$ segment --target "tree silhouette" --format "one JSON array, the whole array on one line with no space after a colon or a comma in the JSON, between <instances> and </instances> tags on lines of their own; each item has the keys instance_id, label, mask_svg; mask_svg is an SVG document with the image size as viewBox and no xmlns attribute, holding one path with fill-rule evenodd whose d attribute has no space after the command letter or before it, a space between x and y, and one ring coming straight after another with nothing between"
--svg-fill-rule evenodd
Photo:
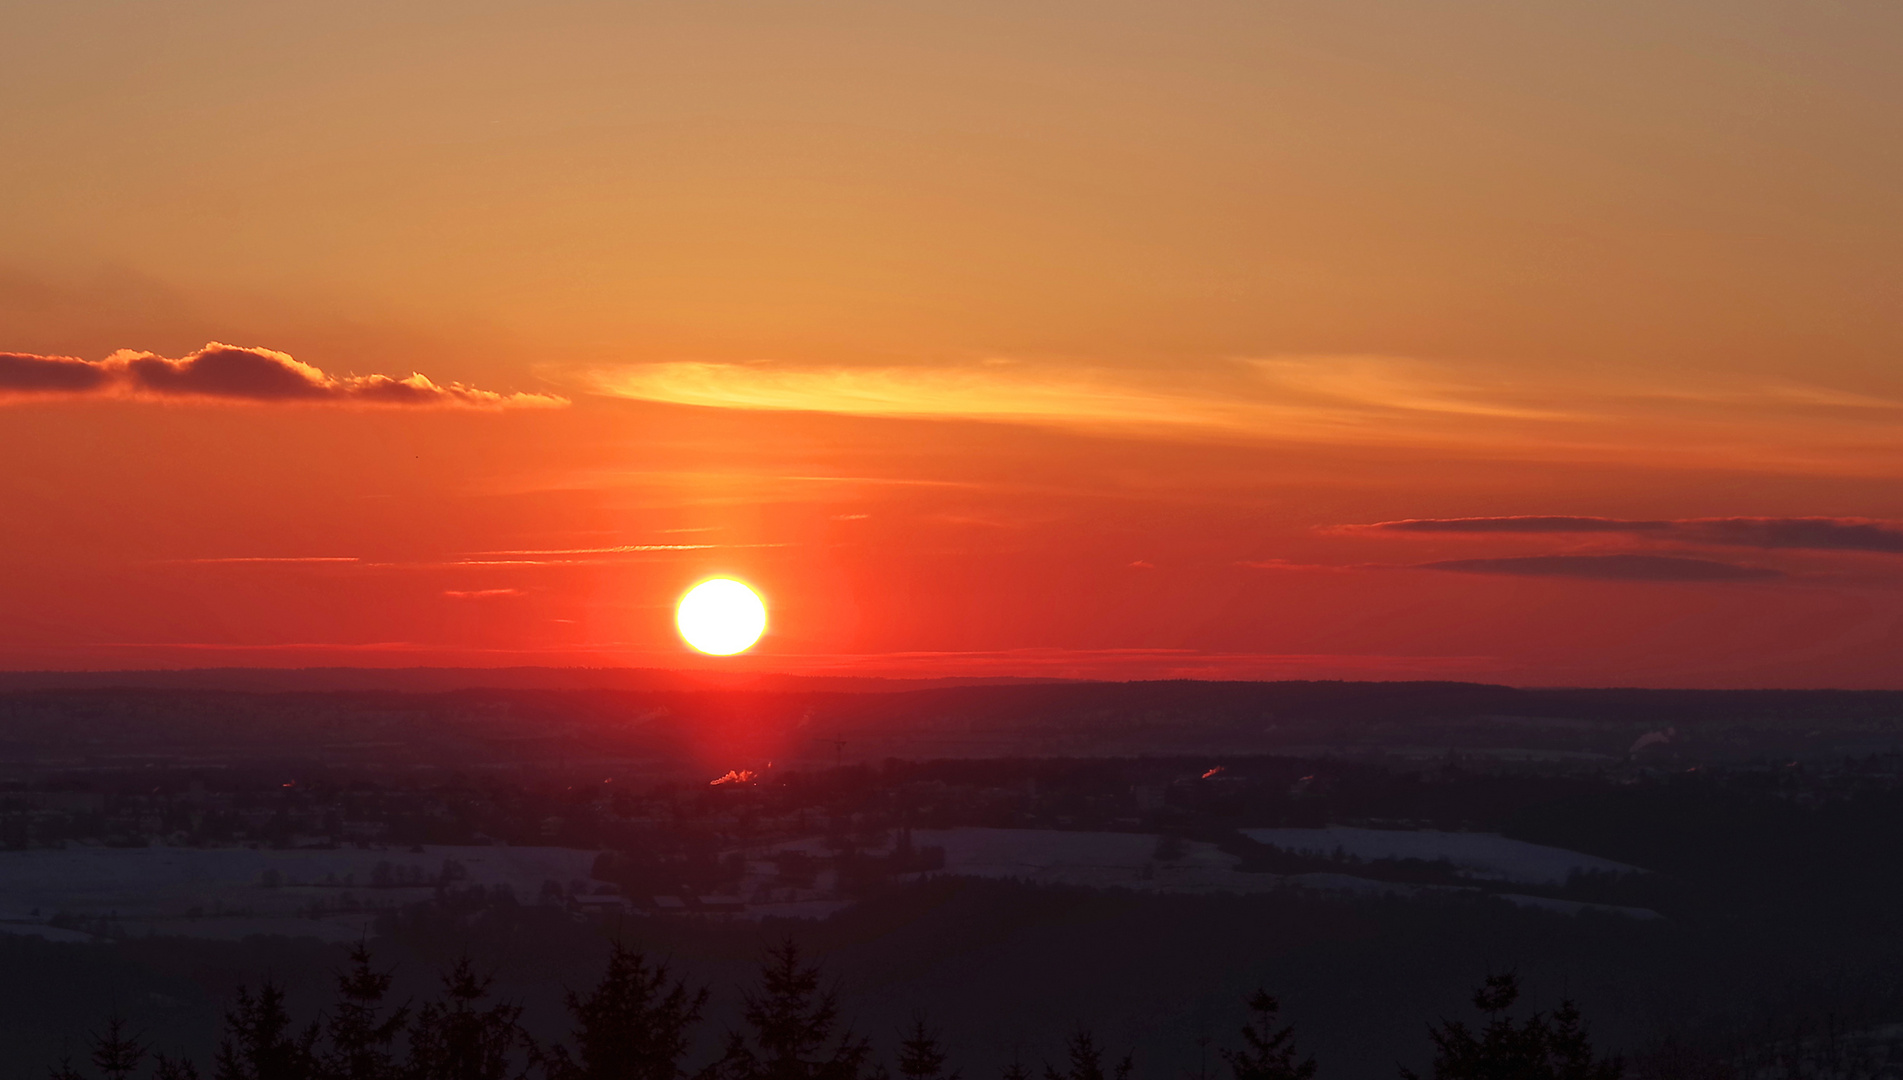
<instances>
[{"instance_id":1,"label":"tree silhouette","mask_svg":"<svg viewBox=\"0 0 1903 1080\"><path fill-rule=\"evenodd\" d=\"M690 992L683 981L670 982L666 964L649 965L644 955L616 941L604 976L589 995L567 994L566 1004L577 1025L573 1033L580 1061L571 1060L566 1048L556 1047L548 1057L549 1073L557 1080L675 1080L681 1073L679 1062L689 1049L692 1028L698 1023L709 993L704 987Z\"/></svg>"},{"instance_id":2,"label":"tree silhouette","mask_svg":"<svg viewBox=\"0 0 1903 1080\"><path fill-rule=\"evenodd\" d=\"M1312 1057L1297 1061L1292 1026L1284 1026L1277 1030L1275 1025L1280 1006L1278 1000L1259 987L1246 1001L1252 1017L1241 1030L1246 1046L1240 1051L1221 1050L1221 1055L1238 1080L1310 1080L1317 1066Z\"/></svg>"},{"instance_id":3,"label":"tree silhouette","mask_svg":"<svg viewBox=\"0 0 1903 1080\"><path fill-rule=\"evenodd\" d=\"M94 1066L110 1080L126 1080L136 1071L146 1055L148 1049L128 1032L126 1022L121 1016L114 1014L107 1019L104 1033L95 1035L91 1039L92 1050L90 1058Z\"/></svg>"},{"instance_id":4,"label":"tree silhouette","mask_svg":"<svg viewBox=\"0 0 1903 1080\"><path fill-rule=\"evenodd\" d=\"M319 1062L321 1080L391 1080L401 1073L392 1045L407 1025L409 1009L401 1006L385 1017L382 1004L392 981L391 973L374 969L367 945L360 941L351 951L349 968L337 976L337 1001L325 1027L329 1043Z\"/></svg>"},{"instance_id":5,"label":"tree silhouette","mask_svg":"<svg viewBox=\"0 0 1903 1080\"><path fill-rule=\"evenodd\" d=\"M743 1017L750 1031L732 1034L723 1057L709 1068L708 1073L723 1080L857 1080L865 1067L871 1047L848 1030L833 1038L839 1022L836 992L820 990L818 967L803 964L798 946L789 939L763 957L760 990L746 994Z\"/></svg>"},{"instance_id":6,"label":"tree silhouette","mask_svg":"<svg viewBox=\"0 0 1903 1080\"><path fill-rule=\"evenodd\" d=\"M922 1016L915 1016L912 1029L904 1034L898 1054L899 1074L909 1080L959 1080L961 1073L955 1070L948 1075L943 1070L949 1056L939 1042L937 1032L929 1028Z\"/></svg>"},{"instance_id":7,"label":"tree silhouette","mask_svg":"<svg viewBox=\"0 0 1903 1080\"><path fill-rule=\"evenodd\" d=\"M316 1023L297 1033L285 1008L283 990L268 979L261 984L255 997L244 987L238 988L236 1005L225 1015L226 1032L215 1057L215 1080L311 1080L317 1074L314 1048L319 1032Z\"/></svg>"},{"instance_id":8,"label":"tree silhouette","mask_svg":"<svg viewBox=\"0 0 1903 1080\"><path fill-rule=\"evenodd\" d=\"M1044 1080L1107 1080L1103 1065L1103 1052L1096 1044L1091 1031L1081 1029L1072 1035L1067 1044L1069 1066L1067 1071L1060 1072L1048 1063L1045 1068ZM1133 1060L1127 1055L1114 1067L1113 1080L1127 1080L1133 1071Z\"/></svg>"},{"instance_id":9,"label":"tree silhouette","mask_svg":"<svg viewBox=\"0 0 1903 1080\"><path fill-rule=\"evenodd\" d=\"M1434 1080L1621 1080L1624 1064L1617 1058L1596 1058L1573 1003L1567 999L1549 1017L1538 1012L1517 1024L1507 1013L1520 995L1516 975L1489 976L1473 997L1474 1005L1489 1017L1478 1035L1459 1021L1445 1021L1428 1032L1435 1045ZM1403 1080L1419 1080L1415 1073L1402 1068Z\"/></svg>"},{"instance_id":10,"label":"tree silhouette","mask_svg":"<svg viewBox=\"0 0 1903 1080\"><path fill-rule=\"evenodd\" d=\"M153 1080L199 1080L200 1075L195 1064L188 1059L174 1059L162 1054L156 1055Z\"/></svg>"},{"instance_id":11,"label":"tree silhouette","mask_svg":"<svg viewBox=\"0 0 1903 1080\"><path fill-rule=\"evenodd\" d=\"M520 1023L521 1007L503 1001L482 1009L478 1004L488 996L492 978L477 975L466 955L443 978L445 998L422 1005L411 1033L408 1075L415 1080L513 1080L527 1071L517 1063L534 1053L534 1046Z\"/></svg>"}]
</instances>

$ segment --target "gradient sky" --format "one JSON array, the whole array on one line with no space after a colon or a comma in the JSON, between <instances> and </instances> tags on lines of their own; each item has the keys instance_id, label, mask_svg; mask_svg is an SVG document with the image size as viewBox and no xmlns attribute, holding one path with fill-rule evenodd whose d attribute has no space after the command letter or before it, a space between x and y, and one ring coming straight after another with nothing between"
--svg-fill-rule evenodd
<instances>
[{"instance_id":1,"label":"gradient sky","mask_svg":"<svg viewBox=\"0 0 1903 1080\"><path fill-rule=\"evenodd\" d=\"M724 665L806 673L1481 679L1526 684L1903 686L1903 16L1896 3L1043 2L358 3L28 0L0 6L0 666L26 668L353 664ZM688 656L670 625L674 598L708 573L740 575L767 595L773 624L753 654L720 662Z\"/></svg>"}]
</instances>

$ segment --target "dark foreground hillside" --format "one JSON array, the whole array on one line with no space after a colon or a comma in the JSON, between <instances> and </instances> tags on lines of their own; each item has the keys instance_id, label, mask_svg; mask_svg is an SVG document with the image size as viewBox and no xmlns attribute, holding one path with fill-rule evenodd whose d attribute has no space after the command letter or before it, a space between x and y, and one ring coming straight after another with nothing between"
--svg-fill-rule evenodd
<instances>
[{"instance_id":1,"label":"dark foreground hillside","mask_svg":"<svg viewBox=\"0 0 1903 1080\"><path fill-rule=\"evenodd\" d=\"M1260 984L1275 994L1326 1078L1392 1078L1398 1062L1422 1070L1431 1056L1425 1026L1441 1016L1466 1016L1471 989L1488 973L1518 970L1529 1008L1551 1008L1562 996L1576 998L1601 1048L1639 1052L1665 1039L1719 1050L1790 1029L1843 1030L1895 1015L1903 947L1884 939L1849 950L1824 927L1793 927L1784 935L1740 940L1735 927L1543 914L1484 900L1441 903L1323 900L1291 894L1249 898L1145 897L940 879L901 888L823 923L756 926L629 918L616 929L567 920L558 911L466 898L387 920L372 946L380 962L397 967L396 1000L421 999L433 990L433 975L465 954L497 975L500 994L523 1002L527 1026L544 1039L564 1034L561 993L597 979L613 932L714 991L690 1061L715 1056L764 948L791 934L841 980L846 1013L889 1064L901 1028L921 1011L932 1019L966 1078L989 1080L1015 1059L1034 1066L1061 1057L1066 1036L1088 1026L1112 1053L1134 1052L1140 1077L1172 1078L1216 1068L1215 1049L1234 1043L1246 993ZM65 1051L84 1056L83 1032L116 1006L157 1050L209 1060L219 1012L236 986L271 975L289 988L292 1013L314 1017L345 960L345 948L281 939L227 943L157 939L79 946L0 937L0 1077L38 1077Z\"/></svg>"}]
</instances>

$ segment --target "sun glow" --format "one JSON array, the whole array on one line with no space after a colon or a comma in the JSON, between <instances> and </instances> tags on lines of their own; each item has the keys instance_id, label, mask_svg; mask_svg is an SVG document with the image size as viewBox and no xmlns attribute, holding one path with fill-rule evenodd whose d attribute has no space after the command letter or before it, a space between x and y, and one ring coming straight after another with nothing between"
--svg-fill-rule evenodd
<instances>
[{"instance_id":1,"label":"sun glow","mask_svg":"<svg viewBox=\"0 0 1903 1080\"><path fill-rule=\"evenodd\" d=\"M744 651L757 642L766 627L766 609L760 597L744 583L728 578L713 578L697 584L682 597L677 609L676 622L681 636L694 650L713 655L733 655Z\"/></svg>"}]
</instances>

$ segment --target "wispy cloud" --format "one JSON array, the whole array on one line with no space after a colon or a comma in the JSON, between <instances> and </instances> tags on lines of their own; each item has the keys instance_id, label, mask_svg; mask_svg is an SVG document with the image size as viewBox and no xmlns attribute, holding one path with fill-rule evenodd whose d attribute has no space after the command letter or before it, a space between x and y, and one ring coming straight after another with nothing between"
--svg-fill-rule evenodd
<instances>
[{"instance_id":1,"label":"wispy cloud","mask_svg":"<svg viewBox=\"0 0 1903 1080\"><path fill-rule=\"evenodd\" d=\"M1750 386L1665 383L1653 372L1556 373L1503 364L1456 363L1376 355L1302 355L1186 361L1174 366L1114 366L1052 361L868 366L666 362L599 369L585 376L598 393L656 402L732 409L805 411L846 415L1002 422L1153 437L1380 446L1426 446L1487 454L1509 445L1519 457L1656 462L1663 447L1681 467L1870 473L1903 468L1903 437L1895 423L1896 404L1874 395L1784 383Z\"/></svg>"},{"instance_id":2,"label":"wispy cloud","mask_svg":"<svg viewBox=\"0 0 1903 1080\"><path fill-rule=\"evenodd\" d=\"M788 542L759 542L755 543L636 544L560 549L499 550L468 553L457 561L461 565L544 565L567 562L597 562L608 556L671 552L685 552L715 550L776 548L791 546Z\"/></svg>"},{"instance_id":3,"label":"wispy cloud","mask_svg":"<svg viewBox=\"0 0 1903 1080\"><path fill-rule=\"evenodd\" d=\"M954 367L844 367L804 368L770 364L724 364L671 361L596 372L592 378L598 390L611 395L677 404L740 409L810 411L866 416L1017 421L1092 426L1156 426L1236 428L1247 424L1247 410L1214 396L1180 392L1100 369L989 365Z\"/></svg>"},{"instance_id":4,"label":"wispy cloud","mask_svg":"<svg viewBox=\"0 0 1903 1080\"><path fill-rule=\"evenodd\" d=\"M190 564L328 564L357 563L361 561L358 557L332 556L238 556L234 557L211 557L174 560L169 561Z\"/></svg>"},{"instance_id":5,"label":"wispy cloud","mask_svg":"<svg viewBox=\"0 0 1903 1080\"><path fill-rule=\"evenodd\" d=\"M583 548L486 551L469 553L471 558L569 556L668 551L690 551L735 546L753 547L777 545L662 544L636 544Z\"/></svg>"},{"instance_id":6,"label":"wispy cloud","mask_svg":"<svg viewBox=\"0 0 1903 1080\"><path fill-rule=\"evenodd\" d=\"M1581 516L1527 516L1512 516L1416 519L1405 519L1361 525L1338 526L1336 530L1350 532L1422 533L1452 533L1461 534L1494 533L1522 534L1614 532L1623 533L1669 529L1672 521L1647 521Z\"/></svg>"},{"instance_id":7,"label":"wispy cloud","mask_svg":"<svg viewBox=\"0 0 1903 1080\"><path fill-rule=\"evenodd\" d=\"M0 353L0 400L86 395L158 400L193 399L255 403L350 404L364 406L441 406L474 408L560 407L567 399L547 394L503 394L455 383L441 386L418 372L401 378L382 374L336 376L276 350L213 343L176 360L147 352L121 351L101 361L18 353Z\"/></svg>"},{"instance_id":8,"label":"wispy cloud","mask_svg":"<svg viewBox=\"0 0 1903 1080\"><path fill-rule=\"evenodd\" d=\"M1708 543L1775 549L1831 550L1903 553L1903 530L1890 524L1864 519L1816 517L1794 518L1738 518L1694 519L1675 523L1679 528Z\"/></svg>"},{"instance_id":9,"label":"wispy cloud","mask_svg":"<svg viewBox=\"0 0 1903 1080\"><path fill-rule=\"evenodd\" d=\"M1740 582L1776 579L1786 576L1778 570L1695 558L1641 554L1612 554L1604 555L1555 555L1447 560L1415 565L1413 569L1467 573L1605 580L1665 582Z\"/></svg>"},{"instance_id":10,"label":"wispy cloud","mask_svg":"<svg viewBox=\"0 0 1903 1080\"><path fill-rule=\"evenodd\" d=\"M1290 572L1325 572L1338 573L1359 570L1382 568L1366 564L1360 565L1349 565L1302 563L1279 558L1238 561L1235 565L1249 569Z\"/></svg>"},{"instance_id":11,"label":"wispy cloud","mask_svg":"<svg viewBox=\"0 0 1903 1080\"><path fill-rule=\"evenodd\" d=\"M777 364L655 363L595 371L590 379L599 391L614 396L705 407L805 411L868 416L1006 421L1087 428L1204 430L1256 436L1345 431L1380 417L1476 417L1549 421L1567 418L1568 412L1534 404L1532 396L1480 380L1458 379L1442 366L1392 357L1332 356L1228 360L1157 371L1074 364L986 363L953 366L807 367Z\"/></svg>"},{"instance_id":12,"label":"wispy cloud","mask_svg":"<svg viewBox=\"0 0 1903 1080\"><path fill-rule=\"evenodd\" d=\"M1642 520L1579 516L1502 516L1434 519L1406 519L1338 528L1343 531L1409 534L1536 534L1615 533L1650 534L1693 543L1766 549L1822 550L1903 553L1903 529L1891 523L1869 519L1842 517L1742 517Z\"/></svg>"},{"instance_id":13,"label":"wispy cloud","mask_svg":"<svg viewBox=\"0 0 1903 1080\"><path fill-rule=\"evenodd\" d=\"M1497 657L1468 655L1300 654L1209 653L1179 648L1068 649L1029 648L993 651L926 651L830 656L787 656L774 658L811 674L859 674L889 677L1002 676L1091 679L1171 679L1360 678L1397 679L1467 677L1497 671L1505 666Z\"/></svg>"},{"instance_id":14,"label":"wispy cloud","mask_svg":"<svg viewBox=\"0 0 1903 1080\"><path fill-rule=\"evenodd\" d=\"M1519 386L1498 380L1461 375L1456 368L1393 357L1350 355L1326 357L1277 357L1247 361L1263 383L1285 396L1316 402L1327 402L1380 413L1490 418L1512 420L1563 421L1581 419L1579 407L1557 408L1547 386Z\"/></svg>"}]
</instances>

